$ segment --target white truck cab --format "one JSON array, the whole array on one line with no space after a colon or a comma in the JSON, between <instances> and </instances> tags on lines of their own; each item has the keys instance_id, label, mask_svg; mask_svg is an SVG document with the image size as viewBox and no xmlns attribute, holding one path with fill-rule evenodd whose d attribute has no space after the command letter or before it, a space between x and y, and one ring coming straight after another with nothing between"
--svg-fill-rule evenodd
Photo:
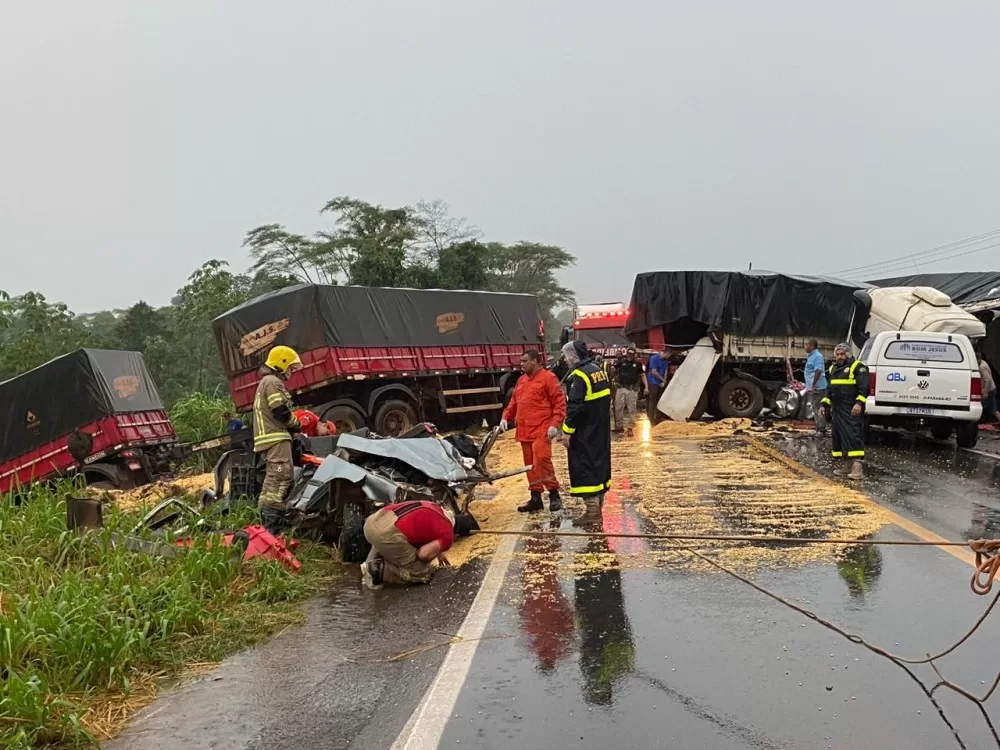
<instances>
[{"instance_id":1,"label":"white truck cab","mask_svg":"<svg viewBox=\"0 0 1000 750\"><path fill-rule=\"evenodd\" d=\"M928 427L935 438L947 439L954 430L959 447L974 448L978 437L978 424L982 411L982 386L975 352L968 336L961 333L946 333L928 330L918 331L896 331L879 332L866 341L858 357L869 369L870 393L865 408L867 423L914 428Z\"/></svg>"}]
</instances>

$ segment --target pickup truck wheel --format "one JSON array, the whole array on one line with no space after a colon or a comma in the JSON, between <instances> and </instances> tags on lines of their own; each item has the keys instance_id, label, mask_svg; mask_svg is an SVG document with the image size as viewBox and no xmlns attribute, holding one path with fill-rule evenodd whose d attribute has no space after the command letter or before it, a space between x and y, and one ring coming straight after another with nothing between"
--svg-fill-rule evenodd
<instances>
[{"instance_id":1,"label":"pickup truck wheel","mask_svg":"<svg viewBox=\"0 0 1000 750\"><path fill-rule=\"evenodd\" d=\"M374 422L374 428L377 433L384 436L395 437L409 430L416 424L417 418L416 411L409 403L399 400L388 400L377 409Z\"/></svg>"},{"instance_id":2,"label":"pickup truck wheel","mask_svg":"<svg viewBox=\"0 0 1000 750\"><path fill-rule=\"evenodd\" d=\"M756 418L762 409L764 400L762 390L754 383L745 379L733 377L726 381L720 386L717 399L717 407L720 414L727 418Z\"/></svg>"},{"instance_id":3,"label":"pickup truck wheel","mask_svg":"<svg viewBox=\"0 0 1000 750\"><path fill-rule=\"evenodd\" d=\"M974 448L978 442L979 431L977 422L963 422L956 425L955 430L957 445L962 448Z\"/></svg>"},{"instance_id":4,"label":"pickup truck wheel","mask_svg":"<svg viewBox=\"0 0 1000 750\"><path fill-rule=\"evenodd\" d=\"M364 418L360 412L352 407L345 405L339 405L331 408L323 413L322 419L334 422L338 434L344 434L353 432L359 430L365 426L365 422Z\"/></svg>"},{"instance_id":5,"label":"pickup truck wheel","mask_svg":"<svg viewBox=\"0 0 1000 750\"><path fill-rule=\"evenodd\" d=\"M949 422L936 422L931 424L930 430L932 437L938 440L948 440L950 437L954 426Z\"/></svg>"},{"instance_id":6,"label":"pickup truck wheel","mask_svg":"<svg viewBox=\"0 0 1000 750\"><path fill-rule=\"evenodd\" d=\"M339 539L339 544L342 560L347 563L363 563L371 549L364 535L364 524L365 516L363 507L357 503L352 502L345 505L343 511L343 524Z\"/></svg>"}]
</instances>

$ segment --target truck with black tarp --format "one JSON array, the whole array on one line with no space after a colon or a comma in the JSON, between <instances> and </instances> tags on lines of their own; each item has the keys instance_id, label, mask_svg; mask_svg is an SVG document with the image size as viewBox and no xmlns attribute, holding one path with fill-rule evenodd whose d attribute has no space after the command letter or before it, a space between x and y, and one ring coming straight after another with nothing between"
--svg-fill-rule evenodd
<instances>
[{"instance_id":1,"label":"truck with black tarp","mask_svg":"<svg viewBox=\"0 0 1000 750\"><path fill-rule=\"evenodd\" d=\"M664 271L639 274L635 280L625 334L639 346L660 351L665 346L691 352L678 374L697 364L699 372L689 387L690 411L695 419L707 410L719 417L755 417L766 406L774 407L774 400L788 380L787 361L800 370L804 365L806 340L815 338L828 362L836 345L847 337L855 306L854 292L865 285L826 277L795 276L762 271L733 272L717 271Z\"/></svg>"},{"instance_id":2,"label":"truck with black tarp","mask_svg":"<svg viewBox=\"0 0 1000 750\"><path fill-rule=\"evenodd\" d=\"M339 431L352 431L366 425L383 435L399 435L420 420L464 425L484 418L495 425L519 373L521 355L528 349L544 350L543 327L536 300L532 295L482 292L301 284L266 294L230 310L213 321L213 329L234 404L241 412L249 411L260 376L259 369L271 347L282 343L297 350L304 366L285 383L298 406L308 406L323 419L335 422Z\"/></svg>"},{"instance_id":3,"label":"truck with black tarp","mask_svg":"<svg viewBox=\"0 0 1000 750\"><path fill-rule=\"evenodd\" d=\"M176 436L141 354L136 352L93 349L81 349L52 360L28 372L0 384L0 418L4 427L0 437L0 493L15 492L31 483L81 471L89 483L101 483L109 487L126 488L149 482L154 475L169 468L168 448L176 442Z\"/></svg>"}]
</instances>

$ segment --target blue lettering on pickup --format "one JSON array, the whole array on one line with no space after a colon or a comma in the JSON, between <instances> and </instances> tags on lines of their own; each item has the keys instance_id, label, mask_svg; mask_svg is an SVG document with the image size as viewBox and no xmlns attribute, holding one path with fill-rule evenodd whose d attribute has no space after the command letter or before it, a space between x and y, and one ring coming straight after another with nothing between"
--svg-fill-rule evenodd
<instances>
[{"instance_id":1,"label":"blue lettering on pickup","mask_svg":"<svg viewBox=\"0 0 1000 750\"><path fill-rule=\"evenodd\" d=\"M887 381L892 382L905 382L907 378L903 374L896 372L892 372L887 375Z\"/></svg>"}]
</instances>

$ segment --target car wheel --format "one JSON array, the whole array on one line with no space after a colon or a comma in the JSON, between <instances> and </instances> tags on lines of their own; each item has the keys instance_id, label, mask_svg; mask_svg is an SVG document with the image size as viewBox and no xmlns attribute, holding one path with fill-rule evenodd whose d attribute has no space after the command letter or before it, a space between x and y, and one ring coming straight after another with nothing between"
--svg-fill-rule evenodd
<instances>
[{"instance_id":1,"label":"car wheel","mask_svg":"<svg viewBox=\"0 0 1000 750\"><path fill-rule=\"evenodd\" d=\"M958 446L962 448L974 448L977 444L979 433L979 427L977 422L963 422L955 426L956 441Z\"/></svg>"},{"instance_id":2,"label":"car wheel","mask_svg":"<svg viewBox=\"0 0 1000 750\"><path fill-rule=\"evenodd\" d=\"M345 505L343 511L343 524L340 535L339 544L342 560L347 563L363 563L371 549L364 535L364 527L365 515L363 507L357 503L352 502Z\"/></svg>"},{"instance_id":3,"label":"car wheel","mask_svg":"<svg viewBox=\"0 0 1000 750\"><path fill-rule=\"evenodd\" d=\"M726 381L720 386L717 401L718 410L723 417L730 418L747 418L752 419L758 416L763 407L763 394L760 388L751 381L740 378L734 377Z\"/></svg>"},{"instance_id":4,"label":"car wheel","mask_svg":"<svg viewBox=\"0 0 1000 750\"><path fill-rule=\"evenodd\" d=\"M936 422L931 424L930 431L933 437L938 440L948 440L950 437L954 426L949 422Z\"/></svg>"},{"instance_id":5,"label":"car wheel","mask_svg":"<svg viewBox=\"0 0 1000 750\"><path fill-rule=\"evenodd\" d=\"M391 437L395 437L404 433L415 425L417 420L416 410L408 402L400 400L388 400L377 409L374 421L374 429L380 435Z\"/></svg>"}]
</instances>

